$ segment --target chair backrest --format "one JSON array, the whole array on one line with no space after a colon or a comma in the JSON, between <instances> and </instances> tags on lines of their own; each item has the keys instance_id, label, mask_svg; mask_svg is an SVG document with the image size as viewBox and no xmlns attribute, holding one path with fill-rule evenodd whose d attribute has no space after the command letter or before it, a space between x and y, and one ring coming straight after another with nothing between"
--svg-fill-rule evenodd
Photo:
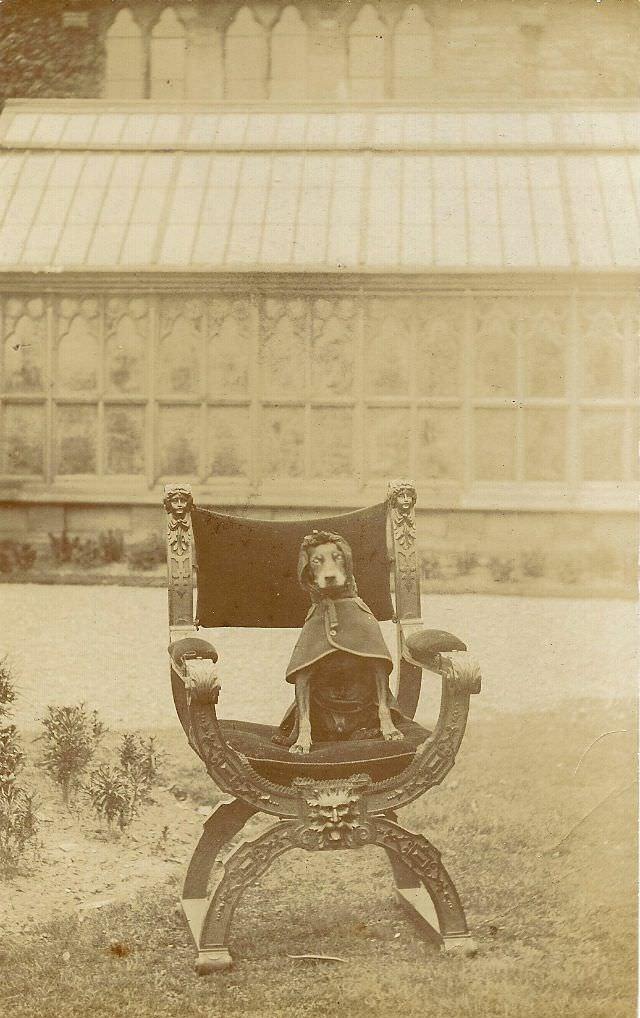
<instances>
[{"instance_id":1,"label":"chair backrest","mask_svg":"<svg viewBox=\"0 0 640 1018\"><path fill-rule=\"evenodd\" d=\"M297 573L298 556L302 539L314 530L336 533L345 538L353 551L354 571L359 593L379 621L388 620L395 614L390 594L390 564L387 546L387 502L361 510L330 517L290 521L262 521L231 516L196 507L191 512L197 565L197 623L204 627L301 627L309 608L309 596L300 586Z\"/></svg>"}]
</instances>

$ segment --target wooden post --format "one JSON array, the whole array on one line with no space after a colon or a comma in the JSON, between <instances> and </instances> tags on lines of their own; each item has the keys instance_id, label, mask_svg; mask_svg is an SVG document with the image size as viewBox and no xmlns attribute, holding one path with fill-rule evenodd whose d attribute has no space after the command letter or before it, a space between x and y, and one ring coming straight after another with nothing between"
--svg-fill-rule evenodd
<instances>
[{"instance_id":1,"label":"wooden post","mask_svg":"<svg viewBox=\"0 0 640 1018\"><path fill-rule=\"evenodd\" d=\"M417 559L415 507L417 494L414 482L405 478L389 481L387 496L390 538L393 562L398 646L399 677L397 698L400 709L406 716L414 717L419 699L422 669L404 660L404 642L406 635L414 629L422 629L419 571Z\"/></svg>"},{"instance_id":2,"label":"wooden post","mask_svg":"<svg viewBox=\"0 0 640 1018\"><path fill-rule=\"evenodd\" d=\"M196 634L193 615L193 554L190 510L193 506L193 499L190 486L183 484L169 484L165 486L163 504L168 517L167 536L168 597L170 642Z\"/></svg>"}]
</instances>

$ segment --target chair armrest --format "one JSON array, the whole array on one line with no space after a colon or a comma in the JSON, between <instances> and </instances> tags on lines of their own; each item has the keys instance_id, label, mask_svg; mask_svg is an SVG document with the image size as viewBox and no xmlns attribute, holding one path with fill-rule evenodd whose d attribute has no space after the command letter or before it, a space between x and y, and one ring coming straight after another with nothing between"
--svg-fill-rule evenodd
<instances>
[{"instance_id":1,"label":"chair armrest","mask_svg":"<svg viewBox=\"0 0 640 1018\"><path fill-rule=\"evenodd\" d=\"M461 640L446 631L421 629L417 630L413 629L403 635L403 657L410 663L436 672L440 672L440 654L445 654L455 651L466 651L467 647Z\"/></svg>"},{"instance_id":2,"label":"chair armrest","mask_svg":"<svg viewBox=\"0 0 640 1018\"><path fill-rule=\"evenodd\" d=\"M184 684L188 702L217 703L220 686L216 673L215 664L218 660L218 654L214 647L206 641L199 638L187 637L172 643L168 649L173 670L180 678Z\"/></svg>"}]
</instances>

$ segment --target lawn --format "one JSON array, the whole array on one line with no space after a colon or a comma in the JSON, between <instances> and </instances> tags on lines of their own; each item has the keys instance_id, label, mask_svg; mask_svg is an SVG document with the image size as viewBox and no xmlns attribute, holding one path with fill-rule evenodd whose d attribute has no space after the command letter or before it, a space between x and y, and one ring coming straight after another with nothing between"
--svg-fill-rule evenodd
<instances>
[{"instance_id":1,"label":"lawn","mask_svg":"<svg viewBox=\"0 0 640 1018\"><path fill-rule=\"evenodd\" d=\"M473 701L470 724L455 768L442 785L402 812L401 823L428 836L439 848L461 894L480 951L474 960L439 956L418 934L393 900L389 867L380 850L309 855L299 851L285 856L246 894L233 922L231 950L237 963L230 972L203 980L193 974L194 951L177 905L180 874L196 836L195 810L216 801L215 792L177 727L165 713L164 661L152 676L144 655L129 644L134 630L125 599L111 603L112 589L94 592L92 607L80 597L66 603L66 634L73 636L74 619L84 622L68 660L77 683L67 700L109 698L96 679L126 661L127 684L118 684L108 720L115 728L122 713L158 736L169 757L169 773L186 799L170 808L174 830L184 833L169 849L180 860L158 868L158 878L134 898L86 911L68 909L65 917L12 929L0 943L1 1016L170 1018L224 1014L225 1018L349 1015L383 1018L400 1010L408 1018L433 1012L446 1018L628 1018L635 1013L636 905L636 730L632 664L633 654L633 605L622 602L538 602L537 614L516 598L501 615L502 598L429 598L429 620L467 635L483 662L487 691ZM35 702L19 705L25 722L40 715L52 691L49 682L33 682L45 639L36 635L29 648L19 643L19 684L31 683ZM113 846L124 883L135 855L151 874L158 859L136 832ZM93 669L89 634L94 621L98 647L123 619L125 647L117 643L106 665L99 652ZM264 689L261 660L250 686L256 710L279 712ZM170 807L169 791L149 813L150 838ZM270 663L286 654L288 633L274 646L260 645ZM146 607L156 609L154 591L139 592L138 627ZM295 960L290 954L336 955L341 961ZM241 644L228 633L228 657ZM47 656L46 674L55 674L55 663ZM42 588L30 588L31 606ZM143 648L152 639L139 629ZM63 645L52 624L53 644ZM145 702L152 720L143 723ZM87 828L87 841L99 836Z\"/></svg>"}]
</instances>

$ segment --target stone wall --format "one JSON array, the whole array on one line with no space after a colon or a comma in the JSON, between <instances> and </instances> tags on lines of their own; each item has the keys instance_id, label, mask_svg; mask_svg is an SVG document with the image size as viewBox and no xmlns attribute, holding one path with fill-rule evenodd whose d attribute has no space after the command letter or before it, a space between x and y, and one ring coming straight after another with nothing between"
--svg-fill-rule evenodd
<instances>
[{"instance_id":1,"label":"stone wall","mask_svg":"<svg viewBox=\"0 0 640 1018\"><path fill-rule=\"evenodd\" d=\"M398 98L406 101L471 100L509 101L526 98L600 98L636 96L639 9L631 0L557 0L553 4L528 0L464 0L448 3L423 0L414 4L385 0L373 4L300 1L297 5L259 0L244 6L235 0L170 4L140 0L116 4L108 0L5 0L0 48L0 97L92 97L197 99L308 99L333 100Z\"/></svg>"}]
</instances>

